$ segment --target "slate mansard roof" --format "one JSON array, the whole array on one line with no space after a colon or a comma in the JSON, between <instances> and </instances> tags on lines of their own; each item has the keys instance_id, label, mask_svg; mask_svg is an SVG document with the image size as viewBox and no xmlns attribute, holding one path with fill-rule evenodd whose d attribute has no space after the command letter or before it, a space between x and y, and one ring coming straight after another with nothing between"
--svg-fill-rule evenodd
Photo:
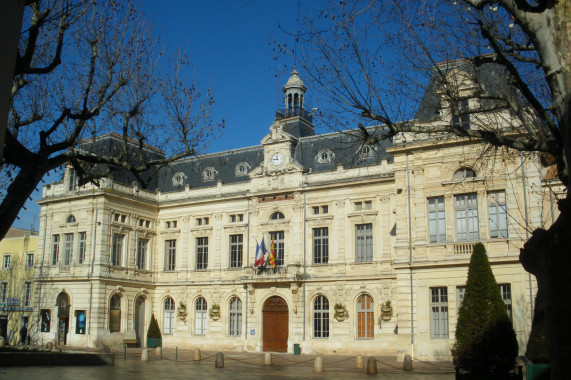
<instances>
[{"instance_id":1,"label":"slate mansard roof","mask_svg":"<svg viewBox=\"0 0 571 380\"><path fill-rule=\"evenodd\" d=\"M232 184L251 181L248 173L264 162L264 154L263 145L251 147L184 159L171 164L161 170L153 186L163 192L174 192L183 190L188 183L189 189L216 186L219 180L224 184ZM393 157L386 152L386 148L392 146L391 141L387 140L371 148L368 154L363 153L363 146L362 139L357 131L349 131L304 137L300 137L293 153L293 157L309 173L335 171L340 164L346 169L377 165L384 160L392 162ZM205 173L207 169L214 170L212 178L206 178ZM370 133L374 136L377 132L378 128L371 128ZM240 165L246 166L246 172L240 172ZM181 177L175 178L177 174L182 177L182 181L176 181ZM327 159L322 159L322 154L327 155Z\"/></svg>"}]
</instances>

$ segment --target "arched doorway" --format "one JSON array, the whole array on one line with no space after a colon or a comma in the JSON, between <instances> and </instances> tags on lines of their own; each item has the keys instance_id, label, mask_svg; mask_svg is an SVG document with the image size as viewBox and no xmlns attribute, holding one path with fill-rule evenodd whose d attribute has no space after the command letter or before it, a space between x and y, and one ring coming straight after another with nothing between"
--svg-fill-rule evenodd
<instances>
[{"instance_id":1,"label":"arched doorway","mask_svg":"<svg viewBox=\"0 0 571 380\"><path fill-rule=\"evenodd\" d=\"M137 342L139 347L144 347L145 311L145 299L141 296L136 299L135 303L134 324Z\"/></svg>"},{"instance_id":2,"label":"arched doorway","mask_svg":"<svg viewBox=\"0 0 571 380\"><path fill-rule=\"evenodd\" d=\"M263 306L263 351L280 352L287 352L289 326L288 307L286 303L281 297L274 296L266 300Z\"/></svg>"},{"instance_id":3,"label":"arched doorway","mask_svg":"<svg viewBox=\"0 0 571 380\"><path fill-rule=\"evenodd\" d=\"M67 294L61 291L57 298L57 312L58 318L57 339L58 345L66 345L67 341L67 335L69 328L69 298Z\"/></svg>"}]
</instances>

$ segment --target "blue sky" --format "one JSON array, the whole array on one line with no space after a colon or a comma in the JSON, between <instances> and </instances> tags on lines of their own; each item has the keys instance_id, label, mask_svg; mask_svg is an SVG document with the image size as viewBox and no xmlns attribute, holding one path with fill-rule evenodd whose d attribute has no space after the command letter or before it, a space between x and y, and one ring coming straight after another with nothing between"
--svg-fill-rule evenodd
<instances>
[{"instance_id":1,"label":"blue sky","mask_svg":"<svg viewBox=\"0 0 571 380\"><path fill-rule=\"evenodd\" d=\"M290 46L294 45L294 39L279 28L294 32L300 25L298 21L298 0L141 0L140 5L147 18L161 35L161 42L165 45L167 54L176 55L177 47L187 52L193 65L194 75L203 89L212 84L215 99L214 120L226 119L226 126L222 135L207 150L213 152L250 146L259 144L273 121L276 109L282 108L281 88L289 77L294 64L293 57L275 53L272 41L276 39ZM42 194L37 191L26 204L14 226L22 228L39 228L39 205L35 204ZM299 1L301 17L310 6L316 12L321 1ZM60 173L43 179L47 183L59 181ZM311 101L311 89L309 89L305 108ZM303 71L299 72L303 80Z\"/></svg>"}]
</instances>

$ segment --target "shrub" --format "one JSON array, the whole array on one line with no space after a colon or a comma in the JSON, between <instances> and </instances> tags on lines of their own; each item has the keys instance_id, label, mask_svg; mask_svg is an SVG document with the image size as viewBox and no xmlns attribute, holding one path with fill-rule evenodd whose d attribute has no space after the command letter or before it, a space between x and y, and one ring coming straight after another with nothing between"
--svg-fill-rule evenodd
<instances>
[{"instance_id":1,"label":"shrub","mask_svg":"<svg viewBox=\"0 0 571 380\"><path fill-rule=\"evenodd\" d=\"M489 263L484 245L479 243L474 247L469 266L464 299L460 308L455 335L455 342L451 350L456 366L474 373L506 373L514 368L518 352L517 339Z\"/></svg>"},{"instance_id":2,"label":"shrub","mask_svg":"<svg viewBox=\"0 0 571 380\"><path fill-rule=\"evenodd\" d=\"M544 363L542 364L550 363L549 346L549 342L545 326L545 311L542 297L539 291L537 295L536 294L534 313L530 335L526 349L525 356L534 363Z\"/></svg>"},{"instance_id":3,"label":"shrub","mask_svg":"<svg viewBox=\"0 0 571 380\"><path fill-rule=\"evenodd\" d=\"M160 329L158 325L158 323L154 316L154 314L152 314L152 316L147 333L147 338L161 338L161 334Z\"/></svg>"}]
</instances>

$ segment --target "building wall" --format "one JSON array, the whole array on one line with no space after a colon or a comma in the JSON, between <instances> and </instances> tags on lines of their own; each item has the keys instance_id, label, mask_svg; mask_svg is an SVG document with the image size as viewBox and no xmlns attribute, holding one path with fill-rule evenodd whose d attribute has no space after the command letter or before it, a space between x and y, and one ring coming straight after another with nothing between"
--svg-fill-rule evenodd
<instances>
[{"instance_id":1,"label":"building wall","mask_svg":"<svg viewBox=\"0 0 571 380\"><path fill-rule=\"evenodd\" d=\"M0 336L4 337L7 344L20 344L20 331L27 319L27 328L33 330L35 325L33 317L34 301L32 296L35 287L33 283L33 266L37 257L38 243L38 236L36 232L18 229L11 229L6 238L0 241L0 292ZM5 264L9 259L9 266ZM27 292L30 297L25 297Z\"/></svg>"},{"instance_id":2,"label":"building wall","mask_svg":"<svg viewBox=\"0 0 571 380\"><path fill-rule=\"evenodd\" d=\"M123 340L135 338L136 303L139 296L145 302L143 344L152 313L157 317L165 346L243 351L263 351L263 304L274 295L284 299L288 308L287 351L292 352L297 343L305 353L412 355L420 359L449 359L458 309L456 288L465 284L471 250L476 241L484 242L498 283L510 285L513 324L523 353L531 322L530 303L537 286L518 262L519 251L527 236L526 231L545 224L546 195L536 157L527 157L523 164L518 154L487 154L482 145L458 139L436 141L418 141L388 149L395 162L351 169L340 166L333 172L311 173L295 170L272 174L253 174L248 183L224 185L220 182L210 187L165 193L149 192L106 179L99 190L90 186L69 191L65 180L45 188L41 203L40 264L36 269L38 309L50 309L52 317L50 332L37 334L44 340L57 341L57 307L53 306L58 295L65 292L70 300L68 344L82 346L121 345ZM273 231L284 231L285 265L274 270L253 269L257 243ZM476 194L478 238L467 242L458 238L456 195ZM431 289L438 287L447 289L447 335L435 339L431 330ZM489 214L490 192L504 192L508 231L508 237L490 237ZM444 197L445 240L431 243L428 201L432 197ZM358 339L357 300L364 294L373 299L373 336ZM314 303L317 296L325 296L329 303L329 337L314 337ZM73 260L70 265L52 264L54 234L63 239L66 234L74 234ZM372 260L356 262L356 225L372 225ZM313 264L313 229L328 227L329 261L325 264ZM199 296L205 298L210 313L214 304L220 307L220 318L207 317L206 334L197 334L195 304ZM235 296L241 300L241 334L230 337L229 302ZM243 262L239 268L230 268L230 235L243 235ZM197 238L208 238L208 268L197 269ZM112 295L120 296L120 329L110 333ZM138 270L136 260L138 239L149 239L146 267ZM175 304L172 333L166 333L165 299L172 298ZM124 235L120 263L112 264L114 235ZM176 240L175 270L167 269L167 241ZM76 311L86 311L86 334L75 334ZM78 263L78 233L86 233L85 260ZM466 167L475 171L476 177L454 179L455 172ZM336 303L347 310L345 318L334 318ZM382 306L389 300L393 310L382 319ZM274 212L281 212L285 219L271 220ZM187 315L182 317L181 302L186 305ZM73 214L76 222L65 222Z\"/></svg>"}]
</instances>

